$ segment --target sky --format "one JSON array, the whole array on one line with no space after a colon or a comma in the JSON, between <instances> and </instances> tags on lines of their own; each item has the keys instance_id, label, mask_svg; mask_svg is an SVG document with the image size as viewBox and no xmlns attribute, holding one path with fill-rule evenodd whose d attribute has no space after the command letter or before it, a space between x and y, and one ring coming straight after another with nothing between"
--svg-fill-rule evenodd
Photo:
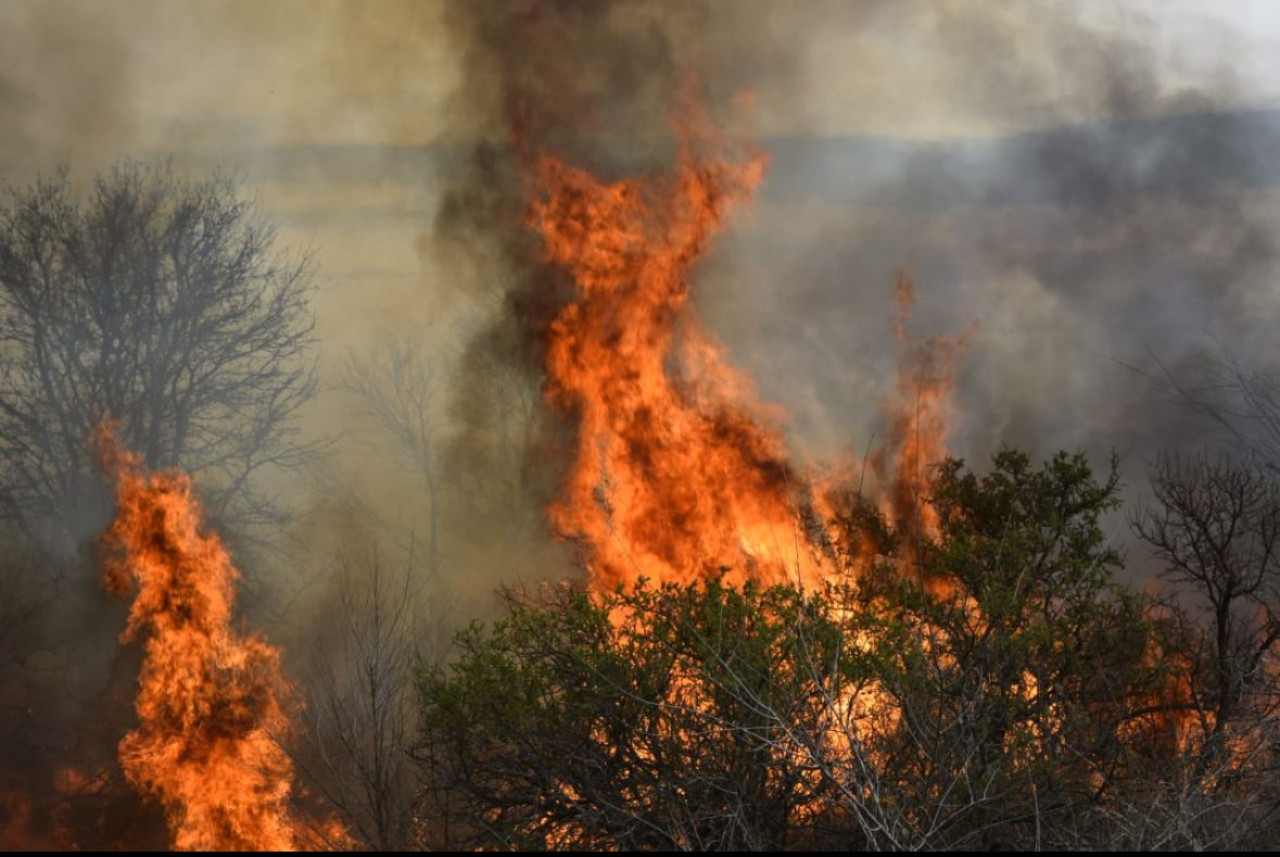
<instances>
[{"instance_id":1,"label":"sky","mask_svg":"<svg viewBox=\"0 0 1280 857\"><path fill-rule=\"evenodd\" d=\"M105 157L146 149L227 151L289 145L417 145L470 134L444 106L462 71L440 3L381 0L365 3L330 0L187 0L178 4L157 0L6 0L0 7L0 37L6 113L24 132L5 146L5 169L63 161L91 149ZM1150 48L1164 76L1193 85L1214 77L1225 63L1249 82L1233 99L1240 106L1280 105L1280 8L1267 0L1049 0L1042 2L896 4L902 11L863 11L877 4L820 0L763 4L746 0L721 4L720 23L731 38L740 18L772 33L799 67L799 82L782 76L756 93L765 133L878 134L917 137L962 136L997 133L1096 114L1084 105L1071 105L1069 83L1041 98L980 110L972 99L930 97L940 92L954 93L964 67L947 59L954 18L946 7L978 7L1022 33L1018 44L992 44L991 50L1006 51L1019 74L1048 73L1055 34L1038 9L1067 9L1092 30L1136 34Z\"/></svg>"}]
</instances>

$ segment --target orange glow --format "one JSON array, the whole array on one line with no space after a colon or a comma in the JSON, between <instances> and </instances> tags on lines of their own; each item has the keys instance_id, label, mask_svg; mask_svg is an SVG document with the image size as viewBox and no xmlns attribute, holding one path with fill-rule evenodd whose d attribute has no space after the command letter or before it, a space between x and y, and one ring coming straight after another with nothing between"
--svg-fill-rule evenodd
<instances>
[{"instance_id":1,"label":"orange glow","mask_svg":"<svg viewBox=\"0 0 1280 857\"><path fill-rule=\"evenodd\" d=\"M894 319L895 335L898 346L898 366L895 387L884 405L890 432L884 444L871 455L870 464L879 486L881 511L900 533L903 570L914 570L919 564L917 545L921 537L936 538L940 516L928 500L928 485L932 468L949 456L946 442L949 423L954 419L952 395L957 360L967 343L968 335L934 337L913 345L906 328L915 299L914 282L904 273L899 274L896 291L898 312ZM952 594L950 584L931 579L927 584L937 595Z\"/></svg>"},{"instance_id":2,"label":"orange glow","mask_svg":"<svg viewBox=\"0 0 1280 857\"><path fill-rule=\"evenodd\" d=\"M542 237L544 258L572 277L573 297L548 328L546 397L552 407L577 427L575 455L559 498L548 511L557 534L583 544L591 588L599 594L643 579L684 584L723 574L731 585L752 581L820 588L868 568L877 550L865 533L840 531L842 490L813 483L788 462L776 414L757 399L751 380L728 365L722 348L699 321L690 302L690 273L732 211L746 204L762 178L766 159L754 151L732 160L704 135L683 129L677 164L671 173L608 183L547 155L534 160L529 176L534 195L528 223ZM933 536L938 522L925 490L931 466L943 459L954 364L964 342L958 338L935 338L913 349L904 332L912 301L911 283L903 276L898 285L899 374L888 407L892 433L870 463L880 510L904 533ZM895 729L900 717L894 702L878 684L844 687L828 713L824 748L844 760L860 728ZM680 697L689 687L677 680L670 702L685 708L703 708L706 700ZM856 540L856 554L842 556L838 546ZM813 748L783 747L777 752L803 755ZM631 616L613 615L620 632Z\"/></svg>"},{"instance_id":3,"label":"orange glow","mask_svg":"<svg viewBox=\"0 0 1280 857\"><path fill-rule=\"evenodd\" d=\"M119 745L120 760L130 782L143 793L159 800L166 810L172 846L180 850L292 850L298 842L288 803L292 786L292 763L277 741L290 725L281 701L286 685L279 667L279 652L259 637L239 635L230 628L238 573L218 536L201 530L201 510L188 477L180 472L147 473L136 456L116 444L109 426L101 427L97 439L102 469L114 479L117 516L102 538L112 555L102 571L108 588L119 597L136 588L122 642L141 640L144 652L135 707L140 723Z\"/></svg>"},{"instance_id":4,"label":"orange glow","mask_svg":"<svg viewBox=\"0 0 1280 857\"><path fill-rule=\"evenodd\" d=\"M63 835L36 832L35 813L27 796L19 789L11 789L6 786L0 787L0 851L13 852L52 851L74 850Z\"/></svg>"}]
</instances>

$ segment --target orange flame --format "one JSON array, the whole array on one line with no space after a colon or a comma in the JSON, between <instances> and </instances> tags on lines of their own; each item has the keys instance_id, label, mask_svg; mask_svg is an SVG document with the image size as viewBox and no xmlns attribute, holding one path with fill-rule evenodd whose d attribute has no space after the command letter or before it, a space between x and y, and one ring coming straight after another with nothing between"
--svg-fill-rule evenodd
<instances>
[{"instance_id":1,"label":"orange flame","mask_svg":"<svg viewBox=\"0 0 1280 857\"><path fill-rule=\"evenodd\" d=\"M763 175L765 156L753 151L735 161L723 156L707 133L682 126L678 163L673 173L608 183L545 154L530 169L535 195L528 222L542 236L545 259L570 273L576 294L549 326L546 394L553 408L577 422L576 456L560 499L549 510L557 534L584 542L593 587L603 591L639 579L685 582L726 571L732 583L748 579L818 585L831 576L834 563L807 538L816 507L828 502L788 463L773 413L756 399L750 379L726 364L723 350L699 321L689 301L689 273L734 209L747 203ZM911 544L936 532L937 514L925 499L930 467L944 459L955 364L968 336L936 337L912 347L905 330L915 293L905 274L898 280L896 330L900 349L897 385L886 406L892 432L870 460L881 511L904 535L904 566L914 565Z\"/></svg>"},{"instance_id":2,"label":"orange flame","mask_svg":"<svg viewBox=\"0 0 1280 857\"><path fill-rule=\"evenodd\" d=\"M531 175L540 195L530 207L529 223L543 238L546 260L566 269L576 283L576 296L549 326L546 394L554 409L577 420L576 456L561 497L549 511L558 534L584 541L593 588L604 590L642 578L686 582L725 571L733 582L753 578L769 582L821 580L821 561L807 545L797 510L807 504L808 488L787 463L780 434L767 426L767 415L746 378L726 365L721 348L701 325L689 303L689 272L733 209L747 200L762 177L765 158L754 152L739 161L701 156L686 132L674 173L609 183L546 155L537 160Z\"/></svg>"},{"instance_id":3,"label":"orange flame","mask_svg":"<svg viewBox=\"0 0 1280 857\"><path fill-rule=\"evenodd\" d=\"M885 443L871 455L870 464L879 484L881 511L903 537L900 551L904 571L918 566L918 539L937 536L939 513L928 500L929 470L948 457L947 434L953 415L952 391L957 360L967 343L968 331L958 336L936 336L913 346L906 328L915 299L915 285L906 273L899 273L896 290L898 312L893 321L899 350L896 385L884 408L891 427ZM939 581L930 581L931 587L946 586Z\"/></svg>"},{"instance_id":4,"label":"orange flame","mask_svg":"<svg viewBox=\"0 0 1280 857\"><path fill-rule=\"evenodd\" d=\"M122 642L143 638L144 655L135 707L141 724L120 742L121 764L134 787L158 799L166 808L173 848L181 850L292 850L298 842L288 803L292 786L292 763L275 739L288 729L289 721L280 699L286 684L279 667L279 652L259 637L241 637L230 628L238 573L218 536L201 531L201 511L188 476L179 472L146 473L137 457L117 444L109 426L103 425L96 436L102 469L114 479L117 516L102 538L114 554L104 565L104 582L114 594L122 596L137 586Z\"/></svg>"}]
</instances>

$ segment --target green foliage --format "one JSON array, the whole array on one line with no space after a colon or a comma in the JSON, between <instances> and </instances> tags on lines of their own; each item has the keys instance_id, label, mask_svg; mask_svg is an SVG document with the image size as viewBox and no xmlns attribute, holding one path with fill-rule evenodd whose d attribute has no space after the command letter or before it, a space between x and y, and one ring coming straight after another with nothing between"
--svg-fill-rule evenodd
<instances>
[{"instance_id":1,"label":"green foliage","mask_svg":"<svg viewBox=\"0 0 1280 857\"><path fill-rule=\"evenodd\" d=\"M1108 587L1111 574L1123 565L1120 553L1108 545L1098 519L1119 505L1114 459L1106 482L1098 483L1083 454L1060 453L1038 470L1033 469L1027 454L1007 449L994 456L992 471L983 477L964 470L962 461L945 462L935 483L933 501L941 516L941 534L932 556L932 570L953 578L980 603L985 617L997 623L1026 603L1079 602Z\"/></svg>"},{"instance_id":2,"label":"green foliage","mask_svg":"<svg viewBox=\"0 0 1280 857\"><path fill-rule=\"evenodd\" d=\"M1055 813L1074 812L1104 793L1121 774L1137 728L1122 731L1157 691L1159 678L1143 661L1152 636L1139 597L1113 580L1123 558L1107 541L1099 519L1118 504L1114 460L1106 481L1098 482L1083 455L1060 454L1037 470L1023 452L999 452L986 476L966 471L961 461L948 461L936 476L932 499L940 517L939 534L922 548L920 575L896 578L863 592L869 611L895 617L909 628L908 643L890 656L883 683L904 716L891 753L901 766L892 779L918 788L911 801L937 807L947 841L990 847L1026 831L1018 828Z\"/></svg>"},{"instance_id":3,"label":"green foliage","mask_svg":"<svg viewBox=\"0 0 1280 857\"><path fill-rule=\"evenodd\" d=\"M509 847L742 848L781 847L791 844L800 805L810 803L817 778L806 775L806 748L796 741L797 729L825 717L828 695L856 661L839 657L840 631L824 598L788 588L730 587L714 581L688 587L640 585L598 600L566 589L538 607L512 599L507 618L488 631L476 626L459 636L460 657L449 669L423 668L419 680L423 736L418 753L443 799L437 821L452 821L453 841Z\"/></svg>"},{"instance_id":4,"label":"green foliage","mask_svg":"<svg viewBox=\"0 0 1280 857\"><path fill-rule=\"evenodd\" d=\"M428 784L432 845L531 848L806 848L877 849L1089 844L1078 819L1102 806L1125 777L1143 732L1138 715L1159 689L1160 675L1145 664L1153 633L1138 598L1112 579L1123 559L1107 542L1099 521L1117 504L1114 462L1106 480L1098 482L1082 456L1059 455L1037 469L1025 455L1007 450L995 457L990 473L976 476L954 460L939 470L932 499L941 521L936 535L887 556L850 591L728 586L716 579L685 587L645 584L599 598L564 588L537 603L511 597L506 618L487 629L476 625L458 637L459 657L446 668L422 667L418 679L422 736L416 752ZM840 536L846 556L867 543L888 550L906 540L869 514L868 503L851 504L874 530L867 539L850 515Z\"/></svg>"}]
</instances>

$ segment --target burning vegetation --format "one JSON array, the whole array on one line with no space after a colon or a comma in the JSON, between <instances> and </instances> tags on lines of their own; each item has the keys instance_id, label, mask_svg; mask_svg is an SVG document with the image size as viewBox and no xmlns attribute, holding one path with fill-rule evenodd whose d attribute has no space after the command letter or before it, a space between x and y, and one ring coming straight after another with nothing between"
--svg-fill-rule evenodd
<instances>
[{"instance_id":1,"label":"burning vegetation","mask_svg":"<svg viewBox=\"0 0 1280 857\"><path fill-rule=\"evenodd\" d=\"M341 552L333 587L309 567L286 595L239 589L277 552L253 550L251 533L280 549L290 518L258 477L275 466L325 466L291 423L315 391L307 262L272 255L273 232L221 177L203 184L128 163L102 178L82 206L64 176L40 183L0 219L0 435L0 517L37 565L60 569L42 589L16 570L0 579L0 737L20 751L0 761L0 844L8 848L167 846L175 850L436 849L695 850L1156 849L1258 844L1276 832L1280 799L1280 382L1224 363L1213 390L1243 403L1224 407L1168 375L1165 391L1228 428L1248 455L1162 454L1150 474L1151 503L1129 507L1128 528L1163 570L1144 592L1123 582L1127 559L1115 540L1123 499L1118 457L1099 468L1082 453L1002 449L978 466L952 455L957 376L982 327L917 340L909 331L917 287L904 270L894 284L892 370L875 405L883 431L857 460L803 465L791 454L786 410L768 403L697 312L693 289L717 238L751 203L769 171L769 155L721 130L679 90L668 166L601 167L566 143L581 93L565 85L562 60L506 45L507 16L455 4L478 48L498 46L491 73L528 84L501 93L518 126L511 149L482 149L483 188L448 195L440 220L492 232L512 273L492 327L476 335L451 398L412 346L350 363L347 391L407 452L429 502L424 535L408 533L404 572L378 553ZM502 592L493 622L473 622L439 581L473 572L460 545L458 508L489 491L509 515L465 523L469 540L501 544L521 512L538 524L505 560L551 580ZM510 17L533 44L576 45L625 82L595 32L604 13L521 0ZM72 617L110 627L108 678L89 687L47 629ZM318 478L337 514L296 525L305 539L393 542L359 503ZM272 637L248 631L236 600L263 602L262 616ZM570 546L573 563L535 563L533 544ZM94 595L66 599L75 573L94 568ZM67 687L82 709L51 702Z\"/></svg>"},{"instance_id":2,"label":"burning vegetation","mask_svg":"<svg viewBox=\"0 0 1280 857\"><path fill-rule=\"evenodd\" d=\"M173 847L179 850L294 850L299 838L289 802L293 784L293 765L279 742L287 736L290 721L283 702L287 693L278 651L259 637L238 635L231 624L238 573L218 536L203 530L201 510L189 478L178 472L148 474L136 456L121 447L105 425L96 439L103 468L115 484L116 517L102 538L111 555L103 567L104 582L115 595L133 598L121 643L139 641L143 649L135 706L139 725L120 742L120 762L130 783L165 806Z\"/></svg>"},{"instance_id":3,"label":"burning vegetation","mask_svg":"<svg viewBox=\"0 0 1280 857\"><path fill-rule=\"evenodd\" d=\"M862 461L824 472L789 462L780 411L765 404L696 315L690 293L695 268L732 212L747 205L767 166L764 154L719 141L700 116L682 116L673 170L608 182L547 153L524 157L528 226L540 241L543 284L566 295L538 330L545 402L571 440L566 470L545 513L553 535L578 545L586 583L507 595L503 620L460 633L452 660L421 658L412 671L411 581L345 565L338 626L309 699L284 679L281 649L235 628L237 570L183 471L152 472L102 424L94 435L100 469L113 486L114 518L101 537L105 588L131 602L120 644L141 654L135 670L123 668L135 719L118 743L118 771L142 799L163 808L169 846L182 850L443 846L592 849L1070 847L1120 841L1135 847L1220 841L1212 825L1265 812L1278 797L1261 780L1274 766L1276 597L1280 592L1280 487L1264 465L1167 458L1155 473L1157 507L1137 510L1133 528L1171 567L1169 591L1141 596L1116 581L1124 562L1102 527L1119 502L1116 465L1099 481L1083 455L1059 454L1037 467L1026 454L1006 449L980 474L947 453L956 365L974 331L913 342L907 332L915 287L904 273L896 283L897 374L883 407L886 436ZM5 797L4 840L25 848L81 840L86 823L33 804L18 788ZM110 763L55 769L52 790L110 807L121 798ZM368 380L360 390L413 439L428 437ZM426 378L406 362L404 379Z\"/></svg>"},{"instance_id":4,"label":"burning vegetation","mask_svg":"<svg viewBox=\"0 0 1280 857\"><path fill-rule=\"evenodd\" d=\"M690 299L690 273L731 211L748 203L767 163L762 153L747 149L734 158L706 130L706 118L682 116L676 127L680 145L673 173L606 183L549 155L536 157L528 182L535 194L528 221L543 239L544 259L572 277L574 295L548 325L545 392L549 404L573 423L576 449L560 498L549 509L557 534L583 542L592 587L602 592L641 580L687 583L726 575L730 581L820 587L842 571L826 535L814 477L789 463L779 425L783 415L756 399L751 380L727 364L723 349L700 323ZM929 469L944 460L955 361L963 347L964 337L939 337L912 348L906 329L915 290L905 273L898 278L896 333L901 350L897 385L886 407L891 432L869 459L881 512L903 527L935 532L938 518L926 500Z\"/></svg>"},{"instance_id":5,"label":"burning vegetation","mask_svg":"<svg viewBox=\"0 0 1280 857\"><path fill-rule=\"evenodd\" d=\"M763 154L720 142L699 117L682 117L672 171L608 182L547 153L524 158L528 225L540 241L544 284L562 280L564 298L539 330L545 402L570 440L567 468L545 513L553 535L578 545L585 583L507 595L504 619L460 633L452 659L412 660L412 582L345 565L337 627L309 700L285 681L280 648L235 628L237 570L183 471L152 472L102 424L94 435L100 468L113 487L114 518L101 537L103 582L114 595L132 598L120 644L141 653L135 671L123 667L136 719L118 743L118 770L141 798L160 806L175 850L273 850L367 846L638 849L894 849L1115 844L1148 847L1222 841L1213 825L1266 812L1279 797L1264 783L1276 760L1275 599L1280 592L1280 487L1264 465L1165 458L1155 476L1157 507L1137 510L1132 526L1172 568L1169 591L1142 596L1116 581L1124 562L1102 527L1120 501L1115 462L1100 481L1083 455L1062 453L1039 465L1019 451L1003 450L981 474L947 453L955 368L973 331L913 342L906 331L915 290L905 273L896 281L897 376L883 405L886 436L860 463L824 472L789 462L780 411L764 404L693 311L692 273L732 211L746 206L767 165ZM77 841L84 831L13 790L5 799L4 839L23 846ZM55 792L119 801L110 763L54 771ZM427 438L425 425L398 418L406 438ZM360 394L399 416L370 381ZM427 377L404 363L404 379Z\"/></svg>"},{"instance_id":6,"label":"burning vegetation","mask_svg":"<svg viewBox=\"0 0 1280 857\"><path fill-rule=\"evenodd\" d=\"M1037 468L1026 454L1004 450L981 475L950 456L946 446L955 366L972 332L912 344L905 331L915 291L905 274L897 282L898 377L884 406L888 435L862 466L863 475L801 473L787 461L777 419L697 320L690 299L690 272L731 209L744 205L765 163L750 150L733 159L683 121L673 173L609 183L545 155L532 162L530 223L542 238L544 260L572 278L571 296L546 329L546 400L574 427L574 456L550 517L559 535L579 541L588 573L587 593L566 589L511 599L505 620L461 635L459 662L429 671L420 685L420 738L414 753L427 773L423 811L449 843L523 848L668 849L1079 847L1088 842L1150 847L1213 838L1212 823L1186 839L1146 826L1178 816L1184 799L1213 819L1250 811L1228 798L1236 772L1270 770L1273 701L1270 620L1253 625L1253 715L1232 742L1218 735L1221 720L1197 693L1225 700L1185 649L1213 643L1188 627L1188 607L1131 592L1115 578L1124 563L1101 524L1120 504L1116 461L1100 482L1083 455L1062 453ZM1238 523L1270 546L1278 534L1241 516ZM1245 563L1264 577L1271 560L1254 553ZM1194 526L1180 518L1177 533L1198 544ZM1222 660L1218 676L1243 674Z\"/></svg>"}]
</instances>

